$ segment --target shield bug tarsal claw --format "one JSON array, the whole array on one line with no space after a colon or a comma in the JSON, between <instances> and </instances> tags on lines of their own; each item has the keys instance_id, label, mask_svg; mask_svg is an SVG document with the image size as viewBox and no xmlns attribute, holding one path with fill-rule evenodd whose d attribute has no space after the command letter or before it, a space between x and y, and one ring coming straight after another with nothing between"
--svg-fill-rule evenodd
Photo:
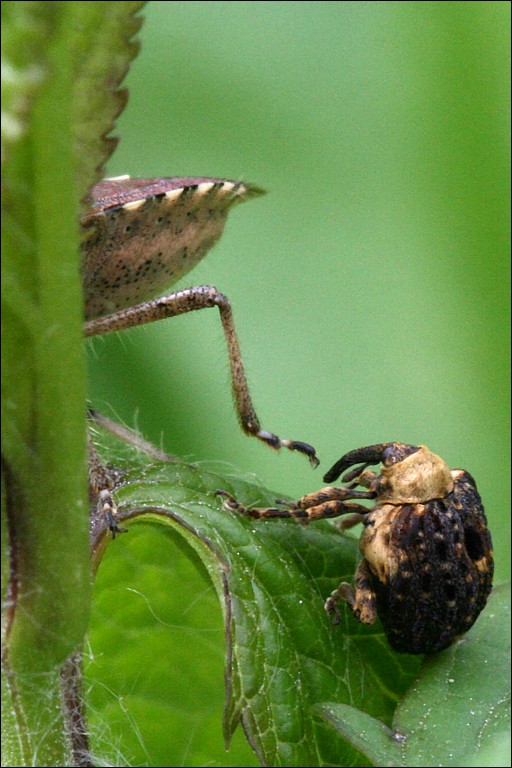
<instances>
[{"instance_id":1,"label":"shield bug tarsal claw","mask_svg":"<svg viewBox=\"0 0 512 768\"><path fill-rule=\"evenodd\" d=\"M340 617L340 603L346 603L356 619L365 624L372 624L380 617L388 642L397 651L415 654L433 653L447 648L471 627L484 607L492 588L493 566L492 542L484 510L474 479L465 470L451 470L442 459L425 447L393 442L368 446L347 453L326 473L325 480L330 481L342 473L349 484L341 487L328 486L305 496L281 510L273 508L253 508L248 510L231 497L230 511L242 511L255 519L284 517L295 518L302 522L344 516L338 526L344 530L361 523L364 527L360 540L360 548L363 558L357 568L353 586L343 581L328 598L324 607L336 624ZM350 499L369 499L375 502L374 507L367 507ZM380 472L367 468L381 463ZM356 485L367 490L356 490Z\"/></svg>"}]
</instances>

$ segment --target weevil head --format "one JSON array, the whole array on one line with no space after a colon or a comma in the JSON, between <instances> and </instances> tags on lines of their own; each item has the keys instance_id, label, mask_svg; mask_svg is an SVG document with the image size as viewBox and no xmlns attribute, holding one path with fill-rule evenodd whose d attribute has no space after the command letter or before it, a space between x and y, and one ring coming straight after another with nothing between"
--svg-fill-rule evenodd
<instances>
[{"instance_id":1,"label":"weevil head","mask_svg":"<svg viewBox=\"0 0 512 768\"><path fill-rule=\"evenodd\" d=\"M433 499L446 497L453 489L453 480L449 467L440 457L433 453L425 446L414 446L398 443L391 443L383 452L382 461L383 465L377 491L379 501L394 504L402 504L425 503Z\"/></svg>"}]
</instances>

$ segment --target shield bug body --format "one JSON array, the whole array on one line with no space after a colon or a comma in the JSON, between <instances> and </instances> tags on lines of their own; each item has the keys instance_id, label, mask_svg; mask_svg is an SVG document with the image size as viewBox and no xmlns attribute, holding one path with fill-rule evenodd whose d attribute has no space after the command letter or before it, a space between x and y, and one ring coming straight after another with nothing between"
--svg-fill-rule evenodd
<instances>
[{"instance_id":1,"label":"shield bug body","mask_svg":"<svg viewBox=\"0 0 512 768\"><path fill-rule=\"evenodd\" d=\"M204 285L179 291L154 299L195 266L221 236L229 210L238 203L264 193L257 186L227 180L204 177L136 179L124 176L102 181L93 188L91 208L81 221L84 238L82 248L82 267L85 309L85 336L92 336L108 333L197 310L218 307L227 345L236 411L243 430L276 450L283 447L306 454L314 467L318 464L314 449L306 443L283 439L261 428L249 392L229 300L212 285ZM101 499L103 493L105 511L114 508L111 497L112 483L91 448L91 483ZM110 527L115 530L112 513L107 511Z\"/></svg>"},{"instance_id":2,"label":"shield bug body","mask_svg":"<svg viewBox=\"0 0 512 768\"><path fill-rule=\"evenodd\" d=\"M133 179L128 176L102 180L92 190L92 206L80 223L86 234L82 254L85 312L88 321L107 316L151 299L159 295L194 267L221 237L229 210L238 203L264 193L256 186L211 178L171 178ZM101 326L97 323L86 326L94 332Z\"/></svg>"},{"instance_id":3,"label":"shield bug body","mask_svg":"<svg viewBox=\"0 0 512 768\"><path fill-rule=\"evenodd\" d=\"M471 627L484 607L492 587L493 565L491 538L481 500L472 476L464 470L450 470L443 460L425 447L396 443L385 443L357 449L344 455L324 476L324 482L332 482L344 473L345 486L324 488L282 508L252 509L241 506L228 493L217 492L226 497L225 507L258 519L292 517L304 522L350 514L339 526L344 530L362 522L364 528L360 541L362 558L355 575L355 586L342 582L326 601L325 607L336 623L339 619L339 601L347 602L356 618L363 623L372 624L380 618L389 643L395 650L415 654L433 653L445 649ZM355 502L351 499L372 499L377 503L372 509ZM367 468L382 462L380 474ZM367 490L357 490L358 484Z\"/></svg>"}]
</instances>

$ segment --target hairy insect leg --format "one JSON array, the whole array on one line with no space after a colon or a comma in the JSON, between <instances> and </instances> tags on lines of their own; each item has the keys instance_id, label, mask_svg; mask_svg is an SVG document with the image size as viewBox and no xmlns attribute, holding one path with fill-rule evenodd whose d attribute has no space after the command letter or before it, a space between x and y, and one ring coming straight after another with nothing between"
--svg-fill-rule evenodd
<instances>
[{"instance_id":1,"label":"hairy insect leg","mask_svg":"<svg viewBox=\"0 0 512 768\"><path fill-rule=\"evenodd\" d=\"M109 333L202 309L214 307L218 308L227 346L230 365L232 387L238 419L244 432L257 438L274 449L285 448L307 455L313 467L319 464L314 448L307 443L279 438L273 433L262 430L251 399L229 300L213 286L199 286L184 290L119 311L113 314L96 318L85 323L85 336L91 336Z\"/></svg>"},{"instance_id":2,"label":"hairy insect leg","mask_svg":"<svg viewBox=\"0 0 512 768\"><path fill-rule=\"evenodd\" d=\"M376 597L375 591L371 588L371 575L366 560L362 560L357 569L355 576L355 588L346 582L342 582L337 589L333 591L325 603L325 609L328 614L333 617L333 624L339 624L341 617L339 606L339 602L346 602L351 609L356 619L365 624L373 624L377 618Z\"/></svg>"},{"instance_id":3,"label":"hairy insect leg","mask_svg":"<svg viewBox=\"0 0 512 768\"><path fill-rule=\"evenodd\" d=\"M334 522L335 527L341 531L347 530L363 522L369 510L366 510L366 514L360 513L355 513L344 518Z\"/></svg>"},{"instance_id":4,"label":"hairy insect leg","mask_svg":"<svg viewBox=\"0 0 512 768\"><path fill-rule=\"evenodd\" d=\"M317 520L335 518L350 513L350 520L356 515L362 519L369 512L365 506L349 501L353 499L374 499L376 494L372 491L362 491L347 487L326 487L316 492L303 496L297 503L297 509L301 514L296 516L304 516L308 523Z\"/></svg>"},{"instance_id":5,"label":"hairy insect leg","mask_svg":"<svg viewBox=\"0 0 512 768\"><path fill-rule=\"evenodd\" d=\"M126 532L126 529L119 527L116 520L116 505L112 493L115 483L115 473L108 469L101 461L89 434L88 436L89 488L91 499L95 504L95 516L105 521L114 538L117 533Z\"/></svg>"},{"instance_id":6,"label":"hairy insect leg","mask_svg":"<svg viewBox=\"0 0 512 768\"><path fill-rule=\"evenodd\" d=\"M228 492L218 489L215 494L225 498L223 506L226 510L256 519L285 519L292 518L304 523L308 523L314 520L327 519L350 513L357 513L362 516L368 512L367 508L362 505L345 501L349 489L335 488L329 489L325 488L317 504L312 503L316 494L312 494L293 503L277 500L276 503L283 504L283 508L276 507L260 508L253 508L242 505ZM374 498L369 492L361 492L355 491L356 498ZM332 495L328 497L327 491L333 491ZM349 498L354 498L351 490ZM302 504L306 500L307 507Z\"/></svg>"}]
</instances>

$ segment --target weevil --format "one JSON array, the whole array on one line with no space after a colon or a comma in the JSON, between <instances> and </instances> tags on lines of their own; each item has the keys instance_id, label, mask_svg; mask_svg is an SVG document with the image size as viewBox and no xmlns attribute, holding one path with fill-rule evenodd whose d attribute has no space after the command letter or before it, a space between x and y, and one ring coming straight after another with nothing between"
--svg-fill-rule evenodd
<instances>
[{"instance_id":1,"label":"weevil","mask_svg":"<svg viewBox=\"0 0 512 768\"><path fill-rule=\"evenodd\" d=\"M217 178L185 177L137 179L126 176L104 179L92 189L92 205L80 222L84 235L82 247L82 267L85 313L85 336L93 336L109 333L198 310L217 307L226 340L236 412L242 429L275 450L283 447L306 454L314 467L319 463L314 448L305 442L283 439L271 432L262 429L251 399L229 300L212 285L197 286L156 298L194 267L221 237L229 210L239 203L264 193L254 185ZM90 441L90 483L99 500L109 526L114 533L119 530L115 522L115 508L111 495L113 484L112 477L102 465Z\"/></svg>"},{"instance_id":2,"label":"weevil","mask_svg":"<svg viewBox=\"0 0 512 768\"><path fill-rule=\"evenodd\" d=\"M294 518L304 523L349 514L339 525L342 530L363 523L360 547L362 558L355 573L354 586L344 581L328 598L324 608L337 624L340 618L340 602L346 602L357 620L370 626L379 617L390 645L397 651L413 654L426 654L440 651L448 647L471 627L484 607L492 588L493 566L492 542L482 502L473 477L463 469L450 470L445 461L425 447L393 442L368 446L351 451L342 456L324 476L324 482L331 483L343 475L344 487L329 486L291 503L277 500L279 508L251 508L243 506L224 490L216 493L225 499L224 508L255 518ZM375 500L375 506L371 509L355 500ZM383 464L380 473L368 468L377 464Z\"/></svg>"}]
</instances>

